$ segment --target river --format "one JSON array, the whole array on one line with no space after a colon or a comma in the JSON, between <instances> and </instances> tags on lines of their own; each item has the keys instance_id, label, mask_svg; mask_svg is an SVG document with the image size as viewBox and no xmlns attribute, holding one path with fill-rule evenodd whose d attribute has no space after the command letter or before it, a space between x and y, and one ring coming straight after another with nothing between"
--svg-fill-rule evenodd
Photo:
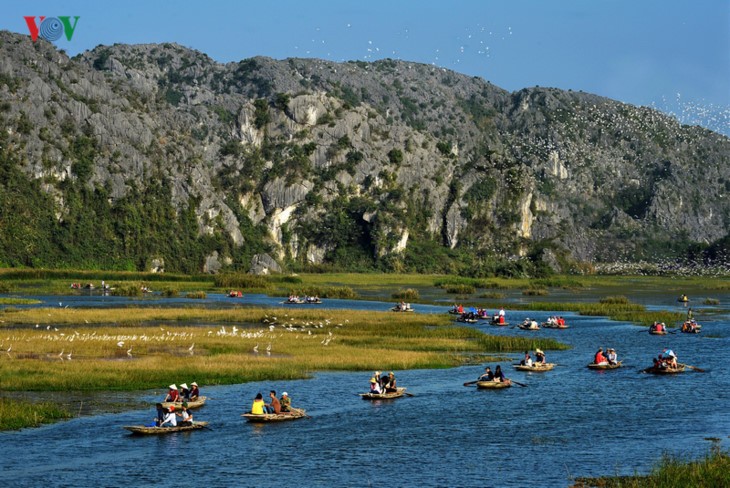
<instances>
[{"instance_id":1,"label":"river","mask_svg":"<svg viewBox=\"0 0 730 488\"><path fill-rule=\"evenodd\" d=\"M318 373L312 380L264 382L201 388L211 398L203 408L194 411L196 420L210 420L210 429L164 436L140 437L129 435L121 426L148 423L154 414L152 407L76 418L38 428L0 433L3 450L0 464L5 482L13 486L180 486L187 479L207 487L280 485L303 486L566 487L575 477L646 473L665 451L683 458L704 456L709 447L708 437L720 438L723 447L730 445L730 377L726 358L730 347L730 316L697 317L703 325L702 333L653 336L635 325L564 312L570 329L530 331L474 325L493 334L550 336L572 345L571 351L547 352L549 361L559 365L546 374L513 372L508 360L501 364L508 376L528 386L492 391L461 386L481 374L484 365L438 370L395 371L400 385L414 396L381 402L363 401L357 394L365 390L371 373ZM240 417L257 393L272 390L289 392L295 406L305 408L311 417L275 425L252 425ZM681 361L707 370L663 377L639 373L663 347L672 347ZM615 347L626 367L611 371L593 371L586 368L598 346ZM328 301L333 308L386 309L391 305L384 302ZM529 316L541 322L550 312L509 312L509 322L516 323ZM71 297L45 297L43 302L66 305L72 302ZM141 400L152 402L162 397L163 392L141 392ZM444 312L446 307L417 306L421 312ZM252 301L269 304L263 296ZM522 354L511 354L514 363Z\"/></svg>"}]
</instances>

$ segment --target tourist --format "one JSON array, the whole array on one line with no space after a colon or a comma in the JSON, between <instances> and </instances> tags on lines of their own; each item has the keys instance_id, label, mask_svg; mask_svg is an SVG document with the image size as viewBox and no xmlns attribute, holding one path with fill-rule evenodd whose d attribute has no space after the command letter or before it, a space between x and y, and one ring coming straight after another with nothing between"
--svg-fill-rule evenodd
<instances>
[{"instance_id":1,"label":"tourist","mask_svg":"<svg viewBox=\"0 0 730 488\"><path fill-rule=\"evenodd\" d=\"M281 410L283 412L290 412L291 404L291 398L289 397L287 392L283 392L280 400Z\"/></svg>"},{"instance_id":2,"label":"tourist","mask_svg":"<svg viewBox=\"0 0 730 488\"><path fill-rule=\"evenodd\" d=\"M594 359L594 363L598 365L603 364L607 364L608 362L603 353L603 349L604 348L600 347L599 348L595 355Z\"/></svg>"},{"instance_id":3,"label":"tourist","mask_svg":"<svg viewBox=\"0 0 730 488\"><path fill-rule=\"evenodd\" d=\"M181 390L180 395L181 400L185 401L189 401L190 399L190 393L188 385L186 383L182 383L180 386Z\"/></svg>"},{"instance_id":4,"label":"tourist","mask_svg":"<svg viewBox=\"0 0 730 488\"><path fill-rule=\"evenodd\" d=\"M545 354L541 349L537 348L536 351L536 358L535 362L539 364L546 364L546 359Z\"/></svg>"},{"instance_id":5,"label":"tourist","mask_svg":"<svg viewBox=\"0 0 730 488\"><path fill-rule=\"evenodd\" d=\"M502 373L501 366L497 364L494 374L494 381L504 382L507 380L506 379L503 372Z\"/></svg>"},{"instance_id":6,"label":"tourist","mask_svg":"<svg viewBox=\"0 0 730 488\"><path fill-rule=\"evenodd\" d=\"M270 404L267 404L266 408L268 413L273 414L281 414L281 405L276 395L276 391L271 389L270 394Z\"/></svg>"},{"instance_id":7,"label":"tourist","mask_svg":"<svg viewBox=\"0 0 730 488\"><path fill-rule=\"evenodd\" d=\"M489 366L487 366L484 373L478 379L478 381L494 381L495 377L494 373L491 370Z\"/></svg>"},{"instance_id":8,"label":"tourist","mask_svg":"<svg viewBox=\"0 0 730 488\"><path fill-rule=\"evenodd\" d=\"M533 363L532 359L530 355L529 351L525 351L525 355L523 360L519 363L522 365L531 367Z\"/></svg>"},{"instance_id":9,"label":"tourist","mask_svg":"<svg viewBox=\"0 0 730 488\"><path fill-rule=\"evenodd\" d=\"M155 426L159 427L163 423L167 410L163 407L162 403L157 403L156 406L156 416L154 420L155 422Z\"/></svg>"},{"instance_id":10,"label":"tourist","mask_svg":"<svg viewBox=\"0 0 730 488\"><path fill-rule=\"evenodd\" d=\"M174 383L169 386L169 390L163 402L176 402L180 401L180 395L177 387Z\"/></svg>"},{"instance_id":11,"label":"tourist","mask_svg":"<svg viewBox=\"0 0 730 488\"><path fill-rule=\"evenodd\" d=\"M375 377L370 378L370 393L373 394L381 394L382 392L380 385Z\"/></svg>"},{"instance_id":12,"label":"tourist","mask_svg":"<svg viewBox=\"0 0 730 488\"><path fill-rule=\"evenodd\" d=\"M677 358L676 354L671 349L665 348L660 356L664 360L666 361L667 365L671 368L678 368Z\"/></svg>"},{"instance_id":13,"label":"tourist","mask_svg":"<svg viewBox=\"0 0 730 488\"><path fill-rule=\"evenodd\" d=\"M191 385L189 400L194 401L198 399L200 395L200 393L198 385L195 381Z\"/></svg>"},{"instance_id":14,"label":"tourist","mask_svg":"<svg viewBox=\"0 0 730 488\"><path fill-rule=\"evenodd\" d=\"M616 350L612 348L608 348L606 358L609 364L611 365L615 365L618 363Z\"/></svg>"},{"instance_id":15,"label":"tourist","mask_svg":"<svg viewBox=\"0 0 730 488\"><path fill-rule=\"evenodd\" d=\"M164 416L160 426L161 427L169 426L170 427L177 427L177 421L175 411L175 407L171 405L168 407L167 412Z\"/></svg>"},{"instance_id":16,"label":"tourist","mask_svg":"<svg viewBox=\"0 0 730 488\"><path fill-rule=\"evenodd\" d=\"M392 370L384 380L384 391L387 393L397 392L396 379Z\"/></svg>"},{"instance_id":17,"label":"tourist","mask_svg":"<svg viewBox=\"0 0 730 488\"><path fill-rule=\"evenodd\" d=\"M187 402L183 402L181 406L181 411L176 415L179 415L182 419L181 424L190 425L192 425L193 421L193 416L189 413L188 408L188 404Z\"/></svg>"},{"instance_id":18,"label":"tourist","mask_svg":"<svg viewBox=\"0 0 730 488\"><path fill-rule=\"evenodd\" d=\"M262 394L258 393L255 398L252 404L251 410L251 414L256 415L264 415L265 413L264 409L265 405Z\"/></svg>"}]
</instances>

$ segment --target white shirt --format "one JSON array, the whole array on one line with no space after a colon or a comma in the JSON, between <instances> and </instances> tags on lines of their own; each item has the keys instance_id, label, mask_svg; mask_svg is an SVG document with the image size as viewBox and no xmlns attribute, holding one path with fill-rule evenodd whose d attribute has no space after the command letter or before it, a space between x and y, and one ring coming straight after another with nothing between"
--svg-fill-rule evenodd
<instances>
[{"instance_id":1,"label":"white shirt","mask_svg":"<svg viewBox=\"0 0 730 488\"><path fill-rule=\"evenodd\" d=\"M164 416L163 421L160 426L163 426L168 425L173 427L177 426L177 421L176 416L174 412L169 412Z\"/></svg>"},{"instance_id":2,"label":"white shirt","mask_svg":"<svg viewBox=\"0 0 730 488\"><path fill-rule=\"evenodd\" d=\"M505 312L504 309L500 309L499 314L499 316L505 316Z\"/></svg>"}]
</instances>

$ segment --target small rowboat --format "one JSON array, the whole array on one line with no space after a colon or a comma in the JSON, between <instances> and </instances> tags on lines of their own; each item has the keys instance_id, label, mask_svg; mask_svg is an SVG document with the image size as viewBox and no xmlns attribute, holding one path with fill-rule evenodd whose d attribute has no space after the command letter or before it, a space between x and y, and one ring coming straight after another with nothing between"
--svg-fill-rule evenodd
<instances>
[{"instance_id":1,"label":"small rowboat","mask_svg":"<svg viewBox=\"0 0 730 488\"><path fill-rule=\"evenodd\" d=\"M187 408L189 409L193 409L201 407L206 403L207 397L205 396L200 396L195 400L191 400L186 403L188 403ZM182 408L182 401L177 402L163 402L162 405L165 408L169 408L167 407L173 406L177 409Z\"/></svg>"},{"instance_id":2,"label":"small rowboat","mask_svg":"<svg viewBox=\"0 0 730 488\"><path fill-rule=\"evenodd\" d=\"M621 367L622 366L621 361L620 361L615 364L603 363L599 364L593 363L587 365L588 368L596 370L603 370L616 369Z\"/></svg>"},{"instance_id":3,"label":"small rowboat","mask_svg":"<svg viewBox=\"0 0 730 488\"><path fill-rule=\"evenodd\" d=\"M551 370L555 367L555 363L547 363L543 364L539 363L531 366L523 365L514 365L514 368L520 371L545 372Z\"/></svg>"},{"instance_id":4,"label":"small rowboat","mask_svg":"<svg viewBox=\"0 0 730 488\"><path fill-rule=\"evenodd\" d=\"M520 324L519 323L518 328L525 330L538 330L541 328L537 325L532 325Z\"/></svg>"},{"instance_id":5,"label":"small rowboat","mask_svg":"<svg viewBox=\"0 0 730 488\"><path fill-rule=\"evenodd\" d=\"M460 317L456 319L457 322L468 323L477 323L478 321L478 319L474 318L466 318Z\"/></svg>"},{"instance_id":6,"label":"small rowboat","mask_svg":"<svg viewBox=\"0 0 730 488\"><path fill-rule=\"evenodd\" d=\"M261 415L249 413L245 413L240 416L245 417L248 422L257 423L279 422L284 421L294 420L306 417L305 409L291 408L289 412L284 412L277 414L265 414Z\"/></svg>"},{"instance_id":7,"label":"small rowboat","mask_svg":"<svg viewBox=\"0 0 730 488\"><path fill-rule=\"evenodd\" d=\"M659 367L659 368L653 366L642 370L647 373L659 375L668 375L681 373L685 371L685 364L678 364L678 368L663 368Z\"/></svg>"},{"instance_id":8,"label":"small rowboat","mask_svg":"<svg viewBox=\"0 0 730 488\"><path fill-rule=\"evenodd\" d=\"M666 335L669 333L665 330L658 331L656 330L649 330L649 333L652 335Z\"/></svg>"},{"instance_id":9,"label":"small rowboat","mask_svg":"<svg viewBox=\"0 0 730 488\"><path fill-rule=\"evenodd\" d=\"M416 311L412 308L407 308L403 309L398 306L394 306L396 307L391 308L391 311L396 312L413 312Z\"/></svg>"},{"instance_id":10,"label":"small rowboat","mask_svg":"<svg viewBox=\"0 0 730 488\"><path fill-rule=\"evenodd\" d=\"M546 323L541 324L542 329L543 328L560 329L566 329L570 327L567 325L560 325L544 322Z\"/></svg>"},{"instance_id":11,"label":"small rowboat","mask_svg":"<svg viewBox=\"0 0 730 488\"><path fill-rule=\"evenodd\" d=\"M395 399L401 397L405 394L406 387L398 387L396 392L390 392L378 394L372 393L360 393L359 395L365 400Z\"/></svg>"},{"instance_id":12,"label":"small rowboat","mask_svg":"<svg viewBox=\"0 0 730 488\"><path fill-rule=\"evenodd\" d=\"M490 325L497 326L507 326L511 325L507 322L501 323L492 321L491 323L490 321Z\"/></svg>"},{"instance_id":13,"label":"small rowboat","mask_svg":"<svg viewBox=\"0 0 730 488\"><path fill-rule=\"evenodd\" d=\"M208 425L207 421L198 422L196 421L191 424L185 425L180 425L173 427L159 427L135 426L124 426L124 429L129 430L132 434L145 435L156 435L200 429L204 428Z\"/></svg>"},{"instance_id":14,"label":"small rowboat","mask_svg":"<svg viewBox=\"0 0 730 488\"><path fill-rule=\"evenodd\" d=\"M512 385L511 381L507 378L504 382L500 381L477 381L476 385L478 389L499 389L511 387Z\"/></svg>"}]
</instances>

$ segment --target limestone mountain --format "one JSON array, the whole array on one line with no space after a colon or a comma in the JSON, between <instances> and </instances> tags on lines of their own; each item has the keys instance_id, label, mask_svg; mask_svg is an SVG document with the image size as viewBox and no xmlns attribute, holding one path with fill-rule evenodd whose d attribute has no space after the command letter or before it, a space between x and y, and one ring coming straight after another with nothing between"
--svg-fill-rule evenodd
<instances>
[{"instance_id":1,"label":"limestone mountain","mask_svg":"<svg viewBox=\"0 0 730 488\"><path fill-rule=\"evenodd\" d=\"M337 63L313 59L276 60L260 57L221 65L202 53L173 44L100 46L71 59L50 43L0 31L0 265L73 266L215 272L224 269L302 269L312 265L365 270L459 271L479 275L579 270L598 262L698 258L726 260L730 223L730 138L699 127L684 126L665 114L586 93L536 87L510 93L482 79L423 64L391 60Z\"/></svg>"}]
</instances>

